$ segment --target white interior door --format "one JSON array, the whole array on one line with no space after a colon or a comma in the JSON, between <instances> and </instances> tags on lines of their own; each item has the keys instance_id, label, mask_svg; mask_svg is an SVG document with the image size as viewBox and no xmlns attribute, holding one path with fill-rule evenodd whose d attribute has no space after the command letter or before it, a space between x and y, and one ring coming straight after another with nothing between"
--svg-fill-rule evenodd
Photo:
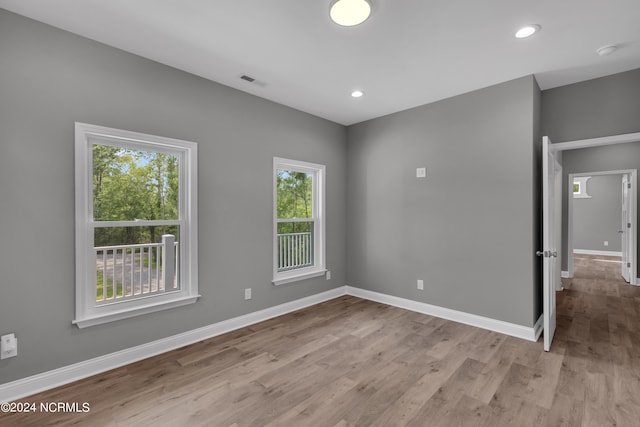
<instances>
[{"instance_id":1,"label":"white interior door","mask_svg":"<svg viewBox=\"0 0 640 427\"><path fill-rule=\"evenodd\" d=\"M630 246L631 240L629 231L631 222L629 214L630 208L630 192L629 190L630 182L628 174L624 174L622 177L622 210L621 227L619 231L621 235L621 242L622 260L621 273L625 281L629 283L631 279L630 268L631 267L629 255L630 255Z\"/></svg>"},{"instance_id":2,"label":"white interior door","mask_svg":"<svg viewBox=\"0 0 640 427\"><path fill-rule=\"evenodd\" d=\"M556 262L557 258L555 216L555 206L556 158L550 147L551 142L548 137L543 137L542 174L543 236L543 249L536 254L543 256L542 276L543 280L543 306L544 350L549 352L556 327L556 294L555 277L558 267Z\"/></svg>"},{"instance_id":3,"label":"white interior door","mask_svg":"<svg viewBox=\"0 0 640 427\"><path fill-rule=\"evenodd\" d=\"M561 234L562 226L562 205L561 201L563 192L562 160L562 152L556 152L553 153L555 163L554 172L555 176L554 197L555 213L554 214L554 226L555 242L554 247L557 248L557 255L554 260L553 280L556 291L562 291L563 289L561 278L562 256L562 251L560 250L562 246ZM555 201L556 196L559 198L558 202Z\"/></svg>"}]
</instances>

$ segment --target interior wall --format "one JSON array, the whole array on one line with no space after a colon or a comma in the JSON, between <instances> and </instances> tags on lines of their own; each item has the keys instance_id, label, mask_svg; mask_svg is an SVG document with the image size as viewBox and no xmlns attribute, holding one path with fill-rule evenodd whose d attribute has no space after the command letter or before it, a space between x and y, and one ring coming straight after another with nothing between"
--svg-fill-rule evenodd
<instances>
[{"instance_id":1,"label":"interior wall","mask_svg":"<svg viewBox=\"0 0 640 427\"><path fill-rule=\"evenodd\" d=\"M541 114L542 116L541 91L535 78L532 80L533 88L533 129L534 133L533 142L533 187L532 191L533 197L533 210L532 215L533 219L533 244L532 253L541 250L542 246L542 157L542 151ZM534 318L542 314L543 308L542 263L543 259L537 256L533 258L533 284Z\"/></svg>"},{"instance_id":2,"label":"interior wall","mask_svg":"<svg viewBox=\"0 0 640 427\"><path fill-rule=\"evenodd\" d=\"M622 175L600 175L591 177L587 182L587 193L591 198L573 198L573 245L574 249L621 252L621 238L618 232L621 226L622 206L622 196L621 185ZM603 243L608 241L608 247Z\"/></svg>"},{"instance_id":3,"label":"interior wall","mask_svg":"<svg viewBox=\"0 0 640 427\"><path fill-rule=\"evenodd\" d=\"M535 252L538 238L534 233L538 227L539 207L532 189L536 189L535 176L538 129L534 129L539 105L536 101L538 88L532 75L484 89L354 125L348 128L348 285L531 327L538 316L535 300L539 290ZM426 167L427 178L415 178L418 167ZM416 279L424 279L425 290L417 290Z\"/></svg>"},{"instance_id":4,"label":"interior wall","mask_svg":"<svg viewBox=\"0 0 640 427\"><path fill-rule=\"evenodd\" d=\"M601 171L610 171L632 169L640 169L640 142L635 143L619 144L609 146L588 148L564 151L563 174L563 188L567 189L569 185L568 174L596 172ZM567 197L568 191L563 193L563 244L562 249L564 254L568 257L568 206ZM562 270L567 271L568 265L565 259L563 259ZM637 259L640 266L640 253ZM640 209L640 200L636 208ZM578 199L574 199L574 207L575 203ZM574 227L574 238L576 229ZM640 231L637 237L640 238ZM574 248L579 248L574 244Z\"/></svg>"},{"instance_id":5,"label":"interior wall","mask_svg":"<svg viewBox=\"0 0 640 427\"><path fill-rule=\"evenodd\" d=\"M622 134L640 132L640 69L626 72L548 90L542 91L542 131L555 143ZM568 174L627 169L640 169L640 142L608 146L564 151L563 174L563 188L568 188ZM563 214L562 239L562 270L567 271L567 241L568 237L567 218L567 195L565 191L562 198ZM637 259L640 265L640 253Z\"/></svg>"},{"instance_id":6,"label":"interior wall","mask_svg":"<svg viewBox=\"0 0 640 427\"><path fill-rule=\"evenodd\" d=\"M0 384L131 347L345 285L346 263L346 131L343 126L279 105L14 14L0 8L0 235L4 243L0 247L0 334L15 332L19 343L18 357L0 361ZM76 121L198 142L199 156L199 301L192 305L84 329L71 325L74 315L74 125ZM276 156L323 164L327 169L326 216L327 265L333 274L330 282L321 277L276 287L272 286L272 158ZM243 289L253 288L253 299L245 302Z\"/></svg>"}]
</instances>

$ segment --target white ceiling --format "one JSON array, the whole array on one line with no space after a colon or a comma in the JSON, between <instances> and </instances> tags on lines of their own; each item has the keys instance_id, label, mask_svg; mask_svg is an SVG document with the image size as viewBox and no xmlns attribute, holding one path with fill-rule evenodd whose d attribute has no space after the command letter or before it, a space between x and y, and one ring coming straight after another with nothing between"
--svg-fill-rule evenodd
<instances>
[{"instance_id":1,"label":"white ceiling","mask_svg":"<svg viewBox=\"0 0 640 427\"><path fill-rule=\"evenodd\" d=\"M531 74L535 75L542 90L640 67L640 0L372 0L372 16L362 25L349 28L336 26L328 17L329 0L0 0L0 7L270 100L343 124L348 125ZM543 30L529 39L517 40L512 35L524 24L540 24ZM596 48L614 43L621 48L611 55L603 57L596 55ZM356 88L365 91L363 98L353 99L349 94ZM256 78L257 82L249 83L239 78L243 73Z\"/></svg>"}]
</instances>

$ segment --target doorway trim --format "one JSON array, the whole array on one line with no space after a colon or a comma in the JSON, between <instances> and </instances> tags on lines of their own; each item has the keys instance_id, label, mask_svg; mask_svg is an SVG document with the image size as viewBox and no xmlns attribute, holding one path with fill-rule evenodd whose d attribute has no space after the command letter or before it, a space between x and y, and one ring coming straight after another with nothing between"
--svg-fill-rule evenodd
<instances>
[{"instance_id":1,"label":"doorway trim","mask_svg":"<svg viewBox=\"0 0 640 427\"><path fill-rule=\"evenodd\" d=\"M571 278L574 274L573 221L573 205L574 201L572 187L573 178L583 176L629 175L632 188L630 195L630 207L631 213L630 217L631 227L632 250L629 256L631 264L630 285L637 285L637 202L637 169L625 169L623 170L602 171L594 172L584 172L568 174L567 199L567 225L568 229L567 240L567 277Z\"/></svg>"},{"instance_id":2,"label":"doorway trim","mask_svg":"<svg viewBox=\"0 0 640 427\"><path fill-rule=\"evenodd\" d=\"M629 143L640 142L640 132L632 133L587 139L577 140L559 143L550 144L549 151L558 152L568 150L620 144L625 143ZM631 204L633 205L632 220L632 225L634 232L632 235L632 245L633 251L631 273L631 284L636 285L638 281L637 260L637 174L637 170L632 170L632 196ZM573 258L571 255L568 259L571 264L571 274L573 271ZM572 204L572 198L567 199L570 207Z\"/></svg>"},{"instance_id":3,"label":"doorway trim","mask_svg":"<svg viewBox=\"0 0 640 427\"><path fill-rule=\"evenodd\" d=\"M638 142L640 141L640 132L635 133L625 134L611 136L586 139L551 144L550 151L555 152L573 149L587 148L599 146L614 145L614 144Z\"/></svg>"}]
</instances>

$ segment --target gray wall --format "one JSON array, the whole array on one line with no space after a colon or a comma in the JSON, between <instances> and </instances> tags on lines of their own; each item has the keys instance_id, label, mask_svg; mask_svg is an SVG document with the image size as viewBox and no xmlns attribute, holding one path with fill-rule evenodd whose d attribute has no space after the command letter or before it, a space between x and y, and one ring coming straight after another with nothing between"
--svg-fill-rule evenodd
<instances>
[{"instance_id":1,"label":"gray wall","mask_svg":"<svg viewBox=\"0 0 640 427\"><path fill-rule=\"evenodd\" d=\"M640 69L548 90L542 92L542 134L549 136L554 143L621 134L640 132ZM640 142L621 145L565 151L563 163L563 188L568 188L568 173L577 173L640 168ZM567 270L567 195L563 192L563 225L562 229L563 249L562 269ZM640 264L640 253L638 260Z\"/></svg>"},{"instance_id":2,"label":"gray wall","mask_svg":"<svg viewBox=\"0 0 640 427\"><path fill-rule=\"evenodd\" d=\"M573 248L578 249L621 252L621 238L617 231L621 228L622 203L621 180L623 175L604 175L602 176L592 176L587 182L587 193L592 198L573 198ZM604 246L604 241L608 241L608 246Z\"/></svg>"},{"instance_id":3,"label":"gray wall","mask_svg":"<svg viewBox=\"0 0 640 427\"><path fill-rule=\"evenodd\" d=\"M533 77L529 76L449 99L361 123L348 128L348 284L358 287L531 327L539 315L537 259L534 254L538 241L539 206L532 192L537 187L536 152L538 129L534 129L539 117L538 87ZM416 179L416 167L427 167L427 179ZM425 291L416 290L416 279L424 279Z\"/></svg>"},{"instance_id":4,"label":"gray wall","mask_svg":"<svg viewBox=\"0 0 640 427\"><path fill-rule=\"evenodd\" d=\"M611 171L627 169L640 169L640 143L628 143L602 147L597 147L574 150L568 150L563 152L563 188L567 189L569 185L568 178L568 174L573 173L584 173L602 171ZM568 234L568 214L567 193L563 193L563 254L568 254L567 244ZM562 269L566 271L568 267L564 258L562 265ZM640 253L637 260L640 264ZM574 226L574 241L576 230ZM574 248L579 248L574 242ZM640 202L636 208L640 209ZM575 206L575 201L580 199L574 199L574 208ZM618 188L618 192L622 191Z\"/></svg>"},{"instance_id":5,"label":"gray wall","mask_svg":"<svg viewBox=\"0 0 640 427\"><path fill-rule=\"evenodd\" d=\"M533 130L534 134L533 141L533 189L532 193L534 198L532 217L534 218L533 225L534 246L533 251L534 253L542 248L542 188L542 145L541 122L542 118L541 103L541 91L535 79L533 79L533 99L534 103L533 116ZM543 310L542 265L542 257L534 257L533 280L534 285L533 290L534 313L537 317Z\"/></svg>"},{"instance_id":6,"label":"gray wall","mask_svg":"<svg viewBox=\"0 0 640 427\"><path fill-rule=\"evenodd\" d=\"M346 281L346 133L344 127L36 22L0 9L0 233L3 243L0 248L0 333L16 332L19 340L19 357L0 361L0 384L179 333L344 285ZM78 121L199 142L199 284L202 297L197 304L80 330L70 324L74 316L74 122ZM333 275L330 282L322 277L275 288L270 282L272 271L272 197L271 180L273 155L327 165L327 264ZM243 288L253 287L253 300L243 301Z\"/></svg>"}]
</instances>

